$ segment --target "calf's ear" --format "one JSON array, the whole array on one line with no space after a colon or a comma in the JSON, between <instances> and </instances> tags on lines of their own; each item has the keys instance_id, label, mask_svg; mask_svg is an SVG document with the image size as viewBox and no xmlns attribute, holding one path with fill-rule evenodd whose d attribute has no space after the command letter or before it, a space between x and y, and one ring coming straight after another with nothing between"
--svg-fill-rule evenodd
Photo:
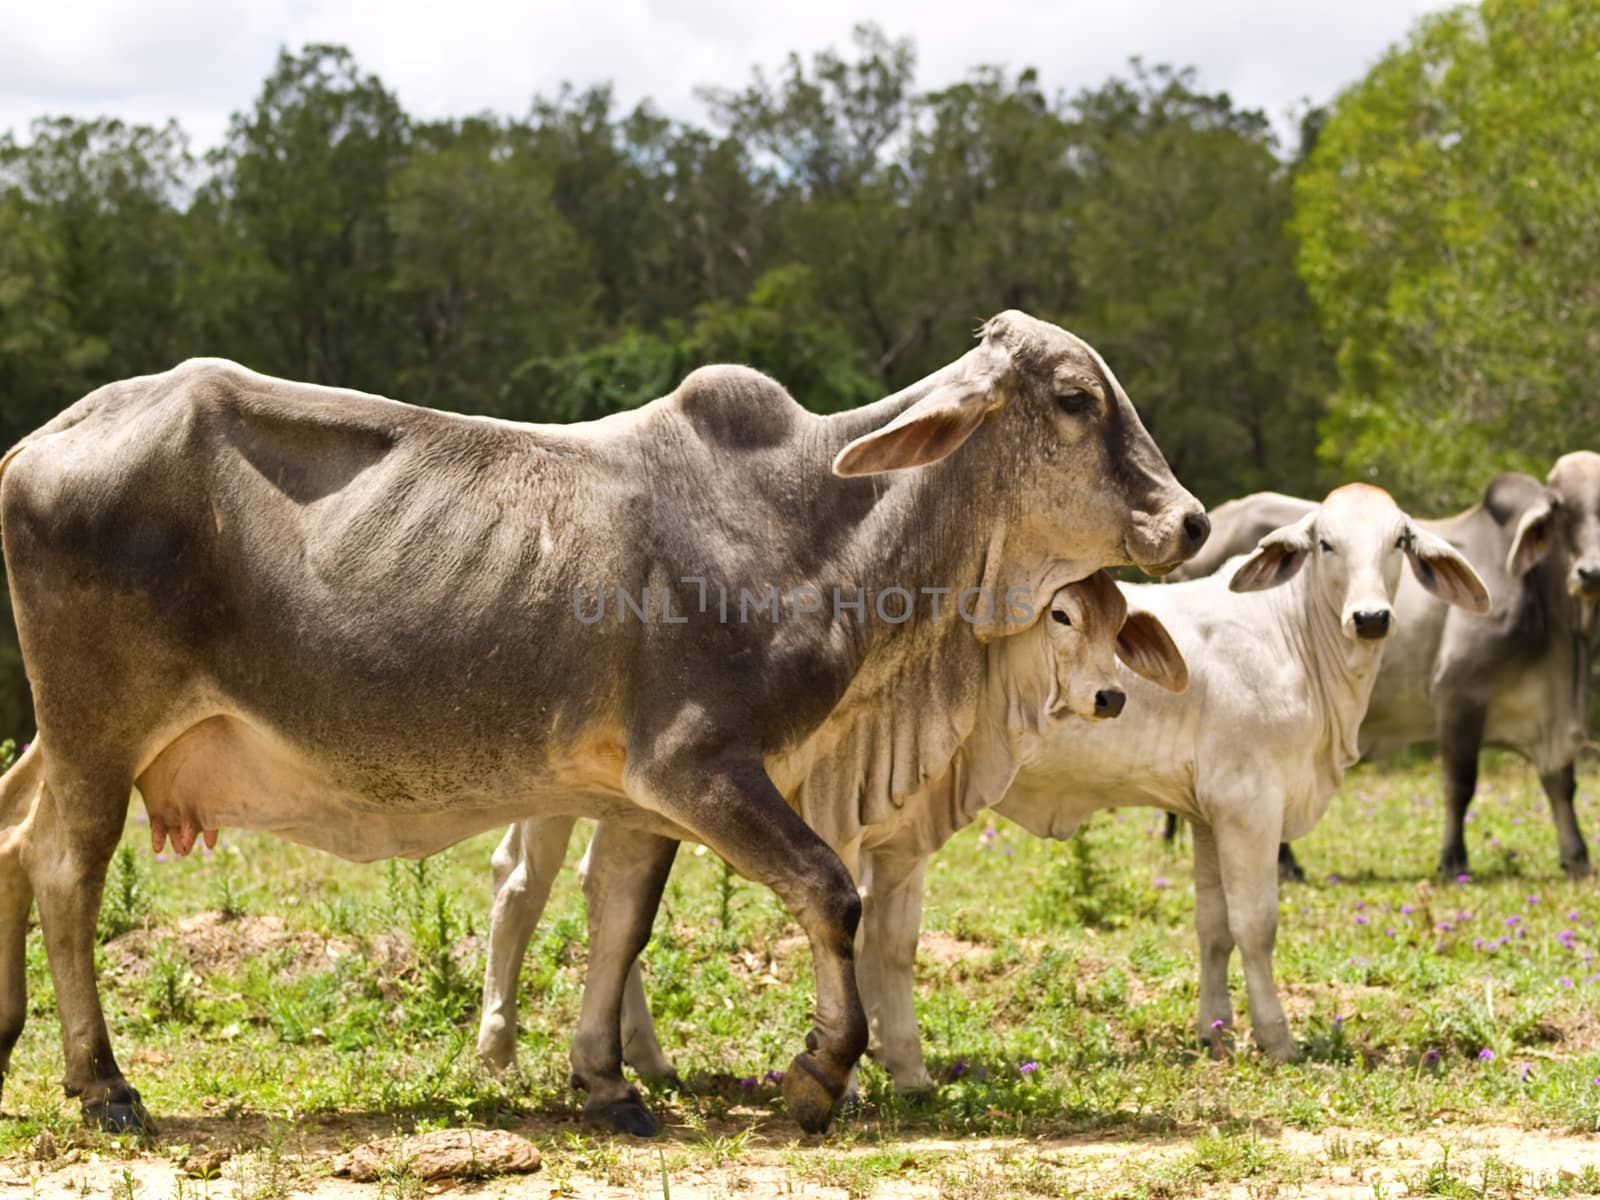
<instances>
[{"instance_id":1,"label":"calf's ear","mask_svg":"<svg viewBox=\"0 0 1600 1200\"><path fill-rule=\"evenodd\" d=\"M1529 508L1519 521L1506 562L1506 569L1513 579L1518 579L1539 563L1548 554L1554 511L1547 497Z\"/></svg>"},{"instance_id":2,"label":"calf's ear","mask_svg":"<svg viewBox=\"0 0 1600 1200\"><path fill-rule=\"evenodd\" d=\"M1188 674L1186 661L1162 622L1152 614L1142 610L1130 609L1117 637L1116 652L1119 659L1133 672L1172 692L1182 692L1188 685Z\"/></svg>"},{"instance_id":3,"label":"calf's ear","mask_svg":"<svg viewBox=\"0 0 1600 1200\"><path fill-rule=\"evenodd\" d=\"M832 467L836 476L851 477L919 467L939 461L957 450L1003 402L997 389L1009 367L1010 355L992 333L982 344L956 362L906 390L926 392L890 423L849 443L837 454Z\"/></svg>"},{"instance_id":4,"label":"calf's ear","mask_svg":"<svg viewBox=\"0 0 1600 1200\"><path fill-rule=\"evenodd\" d=\"M1490 598L1486 585L1471 565L1456 549L1443 539L1408 523L1409 537L1407 555L1413 573L1423 588L1445 602L1480 615L1489 612Z\"/></svg>"},{"instance_id":5,"label":"calf's ear","mask_svg":"<svg viewBox=\"0 0 1600 1200\"><path fill-rule=\"evenodd\" d=\"M1235 571L1229 583L1230 591L1241 592L1265 590L1286 583L1300 570L1313 547L1314 529L1319 509L1314 509L1298 521L1273 531L1262 538L1254 551Z\"/></svg>"}]
</instances>

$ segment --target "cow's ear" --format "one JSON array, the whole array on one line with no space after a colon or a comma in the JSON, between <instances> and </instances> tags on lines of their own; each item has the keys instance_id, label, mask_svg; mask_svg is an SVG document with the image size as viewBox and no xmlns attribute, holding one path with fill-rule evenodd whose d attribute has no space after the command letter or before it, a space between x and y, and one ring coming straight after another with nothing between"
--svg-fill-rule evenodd
<instances>
[{"instance_id":1,"label":"cow's ear","mask_svg":"<svg viewBox=\"0 0 1600 1200\"><path fill-rule=\"evenodd\" d=\"M1486 585L1473 567L1456 549L1443 539L1414 525L1409 525L1407 556L1413 573L1423 588L1445 602L1480 615L1489 612L1490 598Z\"/></svg>"},{"instance_id":2,"label":"cow's ear","mask_svg":"<svg viewBox=\"0 0 1600 1200\"><path fill-rule=\"evenodd\" d=\"M1519 521L1506 562L1507 573L1517 580L1539 563L1549 551L1554 510L1547 497L1528 509Z\"/></svg>"},{"instance_id":3,"label":"cow's ear","mask_svg":"<svg viewBox=\"0 0 1600 1200\"><path fill-rule=\"evenodd\" d=\"M1230 591L1241 592L1265 590L1286 583L1300 570L1313 547L1314 529L1319 509L1314 509L1298 521L1269 533L1259 541L1256 548L1235 571L1229 583Z\"/></svg>"},{"instance_id":4,"label":"cow's ear","mask_svg":"<svg viewBox=\"0 0 1600 1200\"><path fill-rule=\"evenodd\" d=\"M845 477L867 475L925 466L945 458L959 448L1003 402L998 387L1009 366L1009 353L992 334L977 349L906 391L926 390L924 394L887 426L849 442L837 455L833 464L834 474Z\"/></svg>"},{"instance_id":5,"label":"cow's ear","mask_svg":"<svg viewBox=\"0 0 1600 1200\"><path fill-rule=\"evenodd\" d=\"M1118 658L1133 672L1172 692L1182 692L1188 685L1188 673L1185 659L1161 621L1151 613L1133 608L1128 612L1117 638L1116 651Z\"/></svg>"}]
</instances>

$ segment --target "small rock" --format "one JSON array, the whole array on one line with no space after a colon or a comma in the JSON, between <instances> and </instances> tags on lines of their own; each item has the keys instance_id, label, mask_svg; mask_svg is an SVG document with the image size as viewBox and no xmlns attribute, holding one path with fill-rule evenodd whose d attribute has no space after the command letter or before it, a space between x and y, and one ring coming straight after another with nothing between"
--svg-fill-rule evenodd
<instances>
[{"instance_id":1,"label":"small rock","mask_svg":"<svg viewBox=\"0 0 1600 1200\"><path fill-rule=\"evenodd\" d=\"M232 1158L232 1150L223 1148L214 1148L196 1153L192 1152L186 1159L182 1168L185 1174L192 1178L205 1180L217 1178L222 1166Z\"/></svg>"},{"instance_id":2,"label":"small rock","mask_svg":"<svg viewBox=\"0 0 1600 1200\"><path fill-rule=\"evenodd\" d=\"M460 1129L435 1131L411 1137L400 1137L371 1142L334 1159L333 1173L360 1182L376 1181L385 1167L404 1166L411 1175L424 1181L442 1179L471 1179L510 1174L526 1174L540 1169L541 1152L526 1138L501 1130Z\"/></svg>"},{"instance_id":3,"label":"small rock","mask_svg":"<svg viewBox=\"0 0 1600 1200\"><path fill-rule=\"evenodd\" d=\"M59 1156L59 1148L56 1138L50 1130L46 1129L41 1131L32 1142L29 1149L29 1157L37 1161L46 1162L53 1162Z\"/></svg>"}]
</instances>

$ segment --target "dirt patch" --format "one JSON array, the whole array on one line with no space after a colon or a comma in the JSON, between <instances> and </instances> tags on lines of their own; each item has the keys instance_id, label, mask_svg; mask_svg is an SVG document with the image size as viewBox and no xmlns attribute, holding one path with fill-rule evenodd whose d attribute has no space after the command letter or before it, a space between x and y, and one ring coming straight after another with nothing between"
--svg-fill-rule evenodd
<instances>
[{"instance_id":1,"label":"dirt patch","mask_svg":"<svg viewBox=\"0 0 1600 1200\"><path fill-rule=\"evenodd\" d=\"M494 1176L479 1184L450 1181L429 1185L429 1192L460 1187L488 1196L555 1196L595 1200L662 1194L663 1174L675 1198L804 1196L819 1200L921 1200L925 1197L987 1198L1042 1193L1111 1194L1166 1180L1162 1173L1183 1167L1195 1145L1190 1138L1086 1134L1046 1139L920 1137L856 1144L794 1142L789 1131L755 1135L736 1152L708 1131L649 1142L620 1137L573 1142L555 1125L542 1123L522 1131L544 1143L543 1169L527 1183ZM1232 1200L1274 1194L1354 1200L1443 1188L1453 1180L1474 1188L1487 1178L1521 1196L1585 1181L1585 1171L1600 1164L1600 1137L1496 1126L1440 1124L1428 1132L1399 1136L1353 1128L1259 1134L1279 1153L1279 1171L1242 1181L1184 1175L1178 1195ZM259 1195L267 1181L278 1195L334 1200L380 1200L395 1193L392 1181L359 1182L335 1175L334 1145L367 1139L359 1149L392 1166L394 1145L420 1139L373 1140L378 1130L358 1117L315 1122L318 1130L297 1130L276 1156L258 1147L235 1156L205 1188L212 1200ZM126 1156L99 1153L41 1163L20 1155L0 1162L0 1184L29 1188L38 1200L81 1200L82 1195L125 1194L131 1176L137 1196L176 1195L184 1156L157 1152ZM494 1134L479 1129L471 1134L480 1144Z\"/></svg>"},{"instance_id":2,"label":"dirt patch","mask_svg":"<svg viewBox=\"0 0 1600 1200\"><path fill-rule=\"evenodd\" d=\"M503 1130L435 1130L419 1135L371 1142L333 1160L333 1174L361 1182L372 1182L381 1178L386 1170L405 1173L427 1181L446 1179L479 1179L538 1171L542 1154L529 1140Z\"/></svg>"},{"instance_id":3,"label":"dirt patch","mask_svg":"<svg viewBox=\"0 0 1600 1200\"><path fill-rule=\"evenodd\" d=\"M991 949L983 944L964 939L944 931L926 931L921 935L917 948L917 956L919 960L942 966L973 963L987 959Z\"/></svg>"},{"instance_id":4,"label":"dirt patch","mask_svg":"<svg viewBox=\"0 0 1600 1200\"><path fill-rule=\"evenodd\" d=\"M159 944L169 941L177 945L197 975L236 971L248 960L271 957L303 970L324 967L340 957L357 952L353 944L312 931L291 929L281 917L247 915L229 919L214 911L192 915L163 930L134 930L106 944L106 953L111 966L135 973L143 968Z\"/></svg>"}]
</instances>

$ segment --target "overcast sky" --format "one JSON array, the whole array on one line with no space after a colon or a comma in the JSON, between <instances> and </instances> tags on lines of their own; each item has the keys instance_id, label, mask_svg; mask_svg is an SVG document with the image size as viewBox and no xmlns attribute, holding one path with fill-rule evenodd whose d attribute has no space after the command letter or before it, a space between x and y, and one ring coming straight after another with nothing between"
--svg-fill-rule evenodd
<instances>
[{"instance_id":1,"label":"overcast sky","mask_svg":"<svg viewBox=\"0 0 1600 1200\"><path fill-rule=\"evenodd\" d=\"M487 111L521 115L535 93L551 93L565 80L583 84L611 80L626 104L650 96L671 116L700 119L695 85L742 83L754 64L777 65L788 51L847 45L855 21L876 20L892 37L912 36L919 50L918 86L927 89L955 80L979 62L1038 67L1048 91L1094 86L1137 54L1148 61L1195 65L1205 88L1228 91L1240 105L1265 109L1279 125L1301 100L1324 101L1357 77L1424 12L1445 6L1426 0L793 0L555 0L523 4L489 0L56 0L41 4L10 4L0 14L0 127L21 133L34 115L62 113L158 122L175 115L201 149L220 141L230 113L248 106L281 47L326 40L351 46L363 68L376 72L412 115L432 117Z\"/></svg>"}]
</instances>

